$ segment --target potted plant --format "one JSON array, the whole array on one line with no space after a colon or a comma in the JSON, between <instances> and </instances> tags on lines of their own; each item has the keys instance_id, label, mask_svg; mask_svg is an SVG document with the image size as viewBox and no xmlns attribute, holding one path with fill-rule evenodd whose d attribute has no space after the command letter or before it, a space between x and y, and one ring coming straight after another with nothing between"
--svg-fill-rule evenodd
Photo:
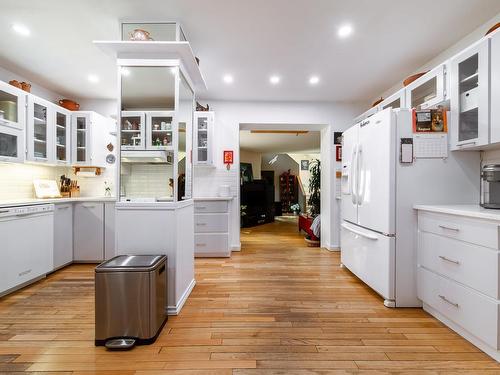
<instances>
[{"instance_id":1,"label":"potted plant","mask_svg":"<svg viewBox=\"0 0 500 375\"><path fill-rule=\"evenodd\" d=\"M320 214L320 185L321 169L320 160L316 159L311 161L309 170L310 174L309 183L309 193L310 195L308 199L309 211L310 214L313 218Z\"/></svg>"}]
</instances>

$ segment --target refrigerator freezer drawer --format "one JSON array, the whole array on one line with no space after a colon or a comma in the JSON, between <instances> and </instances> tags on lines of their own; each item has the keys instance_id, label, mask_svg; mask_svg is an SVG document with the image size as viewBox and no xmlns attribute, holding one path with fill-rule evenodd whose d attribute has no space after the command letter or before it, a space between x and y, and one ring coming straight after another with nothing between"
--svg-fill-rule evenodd
<instances>
[{"instance_id":1,"label":"refrigerator freezer drawer","mask_svg":"<svg viewBox=\"0 0 500 375\"><path fill-rule=\"evenodd\" d=\"M387 300L395 300L395 238L382 235L376 232L371 231L343 221L341 228L341 263L359 278Z\"/></svg>"}]
</instances>

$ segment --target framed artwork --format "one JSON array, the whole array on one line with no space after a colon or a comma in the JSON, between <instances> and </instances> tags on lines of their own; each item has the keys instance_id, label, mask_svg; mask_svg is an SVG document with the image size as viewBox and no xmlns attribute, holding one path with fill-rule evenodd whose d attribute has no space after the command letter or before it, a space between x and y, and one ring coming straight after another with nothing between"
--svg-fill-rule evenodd
<instances>
[{"instance_id":1,"label":"framed artwork","mask_svg":"<svg viewBox=\"0 0 500 375\"><path fill-rule=\"evenodd\" d=\"M301 160L300 164L301 166L301 170L305 171L309 170L309 162L310 164L309 160Z\"/></svg>"},{"instance_id":2,"label":"framed artwork","mask_svg":"<svg viewBox=\"0 0 500 375\"><path fill-rule=\"evenodd\" d=\"M341 145L342 143L342 132L334 132L334 144L337 145Z\"/></svg>"},{"instance_id":3,"label":"framed artwork","mask_svg":"<svg viewBox=\"0 0 500 375\"><path fill-rule=\"evenodd\" d=\"M252 182L253 180L253 173L252 164L250 163L240 163L240 178L241 184L245 183L246 182Z\"/></svg>"}]
</instances>

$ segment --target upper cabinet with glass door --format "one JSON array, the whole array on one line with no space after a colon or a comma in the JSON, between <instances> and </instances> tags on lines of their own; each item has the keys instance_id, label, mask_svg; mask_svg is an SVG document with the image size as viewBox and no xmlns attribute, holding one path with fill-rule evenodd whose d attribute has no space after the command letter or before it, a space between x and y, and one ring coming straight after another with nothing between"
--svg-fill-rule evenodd
<instances>
[{"instance_id":1,"label":"upper cabinet with glass door","mask_svg":"<svg viewBox=\"0 0 500 375\"><path fill-rule=\"evenodd\" d=\"M21 130L25 130L26 124L26 101L27 93L10 85L10 84L0 81L0 126L9 126Z\"/></svg>"},{"instance_id":2,"label":"upper cabinet with glass door","mask_svg":"<svg viewBox=\"0 0 500 375\"><path fill-rule=\"evenodd\" d=\"M195 112L194 140L194 165L201 166L214 166L213 153L214 149L213 140L214 112L199 112Z\"/></svg>"},{"instance_id":3,"label":"upper cabinet with glass door","mask_svg":"<svg viewBox=\"0 0 500 375\"><path fill-rule=\"evenodd\" d=\"M121 150L143 150L145 147L145 134L146 136L145 127L145 115L143 112L135 111L122 111L121 116L121 129L120 127L121 135Z\"/></svg>"},{"instance_id":4,"label":"upper cabinet with glass door","mask_svg":"<svg viewBox=\"0 0 500 375\"><path fill-rule=\"evenodd\" d=\"M77 113L72 116L72 163L76 165L91 165L91 150L90 139L91 133L90 115L86 113Z\"/></svg>"},{"instance_id":5,"label":"upper cabinet with glass door","mask_svg":"<svg viewBox=\"0 0 500 375\"><path fill-rule=\"evenodd\" d=\"M402 89L397 92L393 94L385 99L380 103L378 105L379 110L383 110L387 108L397 109L402 108L407 108L406 105L406 100L405 89Z\"/></svg>"},{"instance_id":6,"label":"upper cabinet with glass door","mask_svg":"<svg viewBox=\"0 0 500 375\"><path fill-rule=\"evenodd\" d=\"M175 123L174 120L175 111L148 111L146 114L146 127L147 131L146 142L146 148L149 150L173 150L173 140Z\"/></svg>"},{"instance_id":7,"label":"upper cabinet with glass door","mask_svg":"<svg viewBox=\"0 0 500 375\"><path fill-rule=\"evenodd\" d=\"M63 164L69 164L71 159L70 141L71 135L71 112L59 107L56 107L55 112L55 149L54 154L56 163Z\"/></svg>"},{"instance_id":8,"label":"upper cabinet with glass door","mask_svg":"<svg viewBox=\"0 0 500 375\"><path fill-rule=\"evenodd\" d=\"M451 146L455 150L473 147L480 147L489 144L489 84L490 80L489 67L489 39L485 39L451 59L451 129L452 133Z\"/></svg>"},{"instance_id":9,"label":"upper cabinet with glass door","mask_svg":"<svg viewBox=\"0 0 500 375\"><path fill-rule=\"evenodd\" d=\"M37 97L33 95L28 95L27 135L26 137L27 151L27 159L32 161L41 162L53 162L53 151L52 147L54 143L54 135L53 131L54 125L54 105L46 100Z\"/></svg>"},{"instance_id":10,"label":"upper cabinet with glass door","mask_svg":"<svg viewBox=\"0 0 500 375\"><path fill-rule=\"evenodd\" d=\"M123 22L121 25L121 37L122 41L127 41L131 40L136 41L165 41L172 42L187 41L184 33L179 23L171 22Z\"/></svg>"},{"instance_id":11,"label":"upper cabinet with glass door","mask_svg":"<svg viewBox=\"0 0 500 375\"><path fill-rule=\"evenodd\" d=\"M408 108L427 109L434 107L445 102L448 98L448 92L447 88L448 84L447 73L447 64L443 64L430 71L407 86L406 87L406 105Z\"/></svg>"}]
</instances>

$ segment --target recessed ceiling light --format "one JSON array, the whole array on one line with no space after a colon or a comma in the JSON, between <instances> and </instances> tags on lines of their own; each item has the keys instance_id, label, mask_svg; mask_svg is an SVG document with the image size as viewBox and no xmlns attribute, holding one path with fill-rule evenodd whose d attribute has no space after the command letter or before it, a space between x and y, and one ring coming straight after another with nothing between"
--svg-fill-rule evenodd
<instances>
[{"instance_id":1,"label":"recessed ceiling light","mask_svg":"<svg viewBox=\"0 0 500 375\"><path fill-rule=\"evenodd\" d=\"M279 76L275 75L274 75L270 77L269 80L271 84L275 85L279 83L281 79Z\"/></svg>"},{"instance_id":2,"label":"recessed ceiling light","mask_svg":"<svg viewBox=\"0 0 500 375\"><path fill-rule=\"evenodd\" d=\"M223 80L226 84L230 84L233 83L234 80L232 75L228 74L227 74L223 76Z\"/></svg>"},{"instance_id":3,"label":"recessed ceiling light","mask_svg":"<svg viewBox=\"0 0 500 375\"><path fill-rule=\"evenodd\" d=\"M99 77L97 75L93 74L89 74L88 77L87 76L89 82L94 83L98 83L99 81Z\"/></svg>"},{"instance_id":4,"label":"recessed ceiling light","mask_svg":"<svg viewBox=\"0 0 500 375\"><path fill-rule=\"evenodd\" d=\"M126 77L130 76L131 73L129 69L125 67L121 67L120 72L122 76L128 76ZM90 81L90 78L89 79Z\"/></svg>"},{"instance_id":5,"label":"recessed ceiling light","mask_svg":"<svg viewBox=\"0 0 500 375\"><path fill-rule=\"evenodd\" d=\"M338 36L341 38L345 38L351 35L353 31L353 27L349 24L344 24L346 25L342 25L338 30Z\"/></svg>"},{"instance_id":6,"label":"recessed ceiling light","mask_svg":"<svg viewBox=\"0 0 500 375\"><path fill-rule=\"evenodd\" d=\"M314 85L318 84L320 79L319 78L319 77L314 75L309 78L309 84Z\"/></svg>"},{"instance_id":7,"label":"recessed ceiling light","mask_svg":"<svg viewBox=\"0 0 500 375\"><path fill-rule=\"evenodd\" d=\"M12 27L13 30L17 33L24 36L28 36L30 35L30 31L25 25L19 24L13 24Z\"/></svg>"}]
</instances>

